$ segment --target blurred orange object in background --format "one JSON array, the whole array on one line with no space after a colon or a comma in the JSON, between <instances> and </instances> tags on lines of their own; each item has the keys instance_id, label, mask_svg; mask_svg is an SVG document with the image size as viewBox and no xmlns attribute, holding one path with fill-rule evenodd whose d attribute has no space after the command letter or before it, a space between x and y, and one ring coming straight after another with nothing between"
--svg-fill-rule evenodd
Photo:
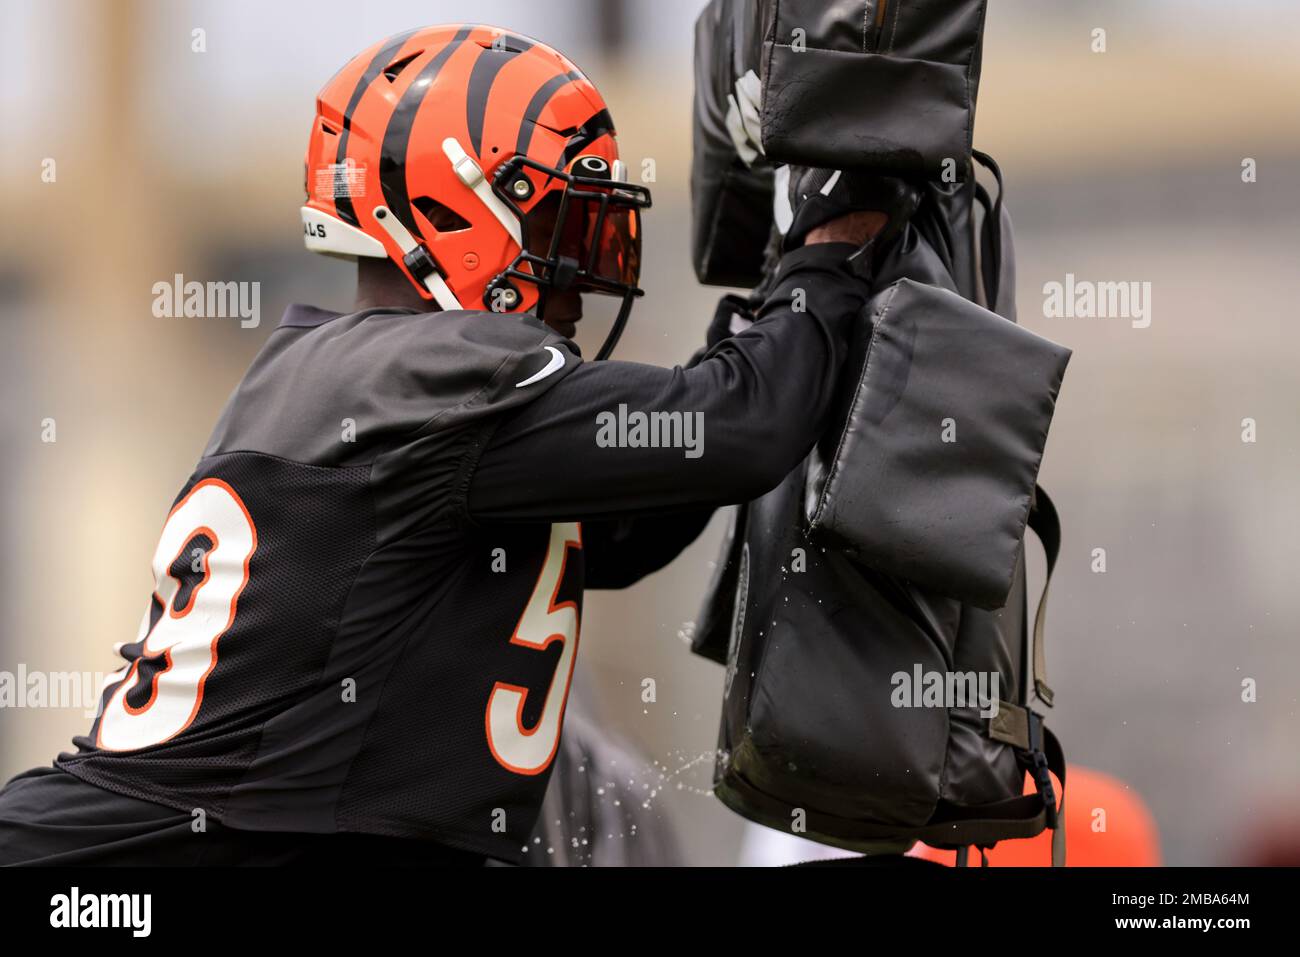
<instances>
[{"instance_id":1,"label":"blurred orange object in background","mask_svg":"<svg viewBox=\"0 0 1300 957\"><path fill-rule=\"evenodd\" d=\"M1065 806L1066 866L1091 867L1103 866L1120 867L1160 866L1161 862L1158 832L1151 812L1137 792L1120 780L1104 773L1075 765L1069 767ZM1049 866L1051 858L1051 832L1046 830L1033 838L1000 842L987 853L989 866L1016 867ZM951 866L955 865L956 851L937 849L918 843L908 855ZM972 848L968 858L973 867L980 862L978 849ZM1025 791L1033 794L1033 780L1026 774Z\"/></svg>"}]
</instances>

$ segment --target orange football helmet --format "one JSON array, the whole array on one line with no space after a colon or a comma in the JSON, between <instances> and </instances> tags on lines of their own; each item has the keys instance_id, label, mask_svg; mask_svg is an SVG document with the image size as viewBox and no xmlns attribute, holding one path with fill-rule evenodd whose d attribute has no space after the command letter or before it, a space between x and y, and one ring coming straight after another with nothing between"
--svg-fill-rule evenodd
<instances>
[{"instance_id":1,"label":"orange football helmet","mask_svg":"<svg viewBox=\"0 0 1300 957\"><path fill-rule=\"evenodd\" d=\"M442 25L413 30L377 43L351 60L320 90L305 163L304 239L308 249L330 255L387 257L395 263L422 294L445 310L486 308L498 312L544 312L547 290L575 289L623 297L618 316L596 359L607 357L621 333L639 289L641 210L650 206L649 190L626 181L609 112L596 87L566 58L546 44L487 25Z\"/></svg>"}]
</instances>

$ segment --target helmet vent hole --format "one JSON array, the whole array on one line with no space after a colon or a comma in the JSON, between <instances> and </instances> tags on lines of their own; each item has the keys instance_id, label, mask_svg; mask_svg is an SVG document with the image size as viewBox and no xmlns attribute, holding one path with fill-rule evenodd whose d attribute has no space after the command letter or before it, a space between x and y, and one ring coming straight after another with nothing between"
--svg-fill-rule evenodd
<instances>
[{"instance_id":1,"label":"helmet vent hole","mask_svg":"<svg viewBox=\"0 0 1300 957\"><path fill-rule=\"evenodd\" d=\"M412 206L420 212L429 222L437 232L446 233L469 229L472 224L453 210L429 196L422 196L412 200Z\"/></svg>"},{"instance_id":2,"label":"helmet vent hole","mask_svg":"<svg viewBox=\"0 0 1300 957\"><path fill-rule=\"evenodd\" d=\"M326 121L322 120L321 123L321 131L327 134L335 136L339 135L339 130Z\"/></svg>"},{"instance_id":3,"label":"helmet vent hole","mask_svg":"<svg viewBox=\"0 0 1300 957\"><path fill-rule=\"evenodd\" d=\"M395 82L402 71L421 55L422 51L417 52L395 61L390 64L384 71L383 75L391 82Z\"/></svg>"}]
</instances>

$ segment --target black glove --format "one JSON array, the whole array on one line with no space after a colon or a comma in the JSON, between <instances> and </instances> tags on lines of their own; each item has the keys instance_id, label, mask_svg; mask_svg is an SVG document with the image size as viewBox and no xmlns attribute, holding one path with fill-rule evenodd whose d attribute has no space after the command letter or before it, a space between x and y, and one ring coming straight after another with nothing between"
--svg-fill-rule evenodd
<instances>
[{"instance_id":1,"label":"black glove","mask_svg":"<svg viewBox=\"0 0 1300 957\"><path fill-rule=\"evenodd\" d=\"M913 215L921 200L921 190L907 180L860 171L843 171L819 168L791 166L789 172L789 201L792 214L792 222L784 237L783 250L788 251L802 245L808 233L817 227L847 213L873 210L885 213L889 219L886 228L871 241L873 245L881 244L897 233Z\"/></svg>"}]
</instances>

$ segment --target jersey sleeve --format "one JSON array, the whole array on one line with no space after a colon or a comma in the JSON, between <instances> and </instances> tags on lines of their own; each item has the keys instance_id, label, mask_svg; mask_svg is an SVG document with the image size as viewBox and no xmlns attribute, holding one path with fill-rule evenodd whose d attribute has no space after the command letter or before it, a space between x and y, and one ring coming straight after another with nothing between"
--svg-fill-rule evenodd
<instances>
[{"instance_id":1,"label":"jersey sleeve","mask_svg":"<svg viewBox=\"0 0 1300 957\"><path fill-rule=\"evenodd\" d=\"M697 538L707 525L715 510L711 505L678 512L582 523L583 546L586 557L584 586L589 589L619 589L628 587L666 566Z\"/></svg>"},{"instance_id":2,"label":"jersey sleeve","mask_svg":"<svg viewBox=\"0 0 1300 957\"><path fill-rule=\"evenodd\" d=\"M468 512L475 520L591 520L683 511L750 500L772 488L808 453L823 426L852 325L866 301L869 286L847 265L848 243L806 246L783 257L773 290L750 328L719 343L692 366L667 368L622 361L583 363L533 401L504 417L479 455L468 489Z\"/></svg>"}]
</instances>

